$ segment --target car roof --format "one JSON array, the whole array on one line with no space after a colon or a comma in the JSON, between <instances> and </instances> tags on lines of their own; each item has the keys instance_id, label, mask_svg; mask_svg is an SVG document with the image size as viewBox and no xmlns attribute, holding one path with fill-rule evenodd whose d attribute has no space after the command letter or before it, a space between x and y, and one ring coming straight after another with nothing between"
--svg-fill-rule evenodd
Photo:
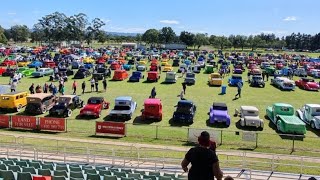
<instances>
[{"instance_id":1,"label":"car roof","mask_svg":"<svg viewBox=\"0 0 320 180\"><path fill-rule=\"evenodd\" d=\"M259 111L257 107L253 106L240 106L240 109L246 111Z\"/></svg>"},{"instance_id":2,"label":"car roof","mask_svg":"<svg viewBox=\"0 0 320 180\"><path fill-rule=\"evenodd\" d=\"M28 98L37 98L42 99L49 96L53 96L52 95L51 93L35 93L37 94L32 94L28 95L27 99Z\"/></svg>"},{"instance_id":3,"label":"car roof","mask_svg":"<svg viewBox=\"0 0 320 180\"><path fill-rule=\"evenodd\" d=\"M170 71L166 72L166 74L175 74L177 73L173 71Z\"/></svg>"},{"instance_id":4,"label":"car roof","mask_svg":"<svg viewBox=\"0 0 320 180\"><path fill-rule=\"evenodd\" d=\"M241 77L242 79L242 76L240 75L232 75L232 77Z\"/></svg>"},{"instance_id":5,"label":"car roof","mask_svg":"<svg viewBox=\"0 0 320 180\"><path fill-rule=\"evenodd\" d=\"M161 104L161 100L157 98L149 98L145 100L144 103L145 104L158 104L156 105Z\"/></svg>"},{"instance_id":6,"label":"car roof","mask_svg":"<svg viewBox=\"0 0 320 180\"><path fill-rule=\"evenodd\" d=\"M284 103L275 103L272 105L276 106L280 106L293 107L292 105Z\"/></svg>"},{"instance_id":7,"label":"car roof","mask_svg":"<svg viewBox=\"0 0 320 180\"><path fill-rule=\"evenodd\" d=\"M102 97L91 97L87 100L101 100L105 98Z\"/></svg>"},{"instance_id":8,"label":"car roof","mask_svg":"<svg viewBox=\"0 0 320 180\"><path fill-rule=\"evenodd\" d=\"M18 92L13 92L1 94L2 95L9 95L9 96L21 94L23 93L23 94L28 92L23 91L20 91Z\"/></svg>"},{"instance_id":9,"label":"car roof","mask_svg":"<svg viewBox=\"0 0 320 180\"><path fill-rule=\"evenodd\" d=\"M182 100L178 101L178 104L193 104L193 101L187 100Z\"/></svg>"},{"instance_id":10,"label":"car roof","mask_svg":"<svg viewBox=\"0 0 320 180\"><path fill-rule=\"evenodd\" d=\"M308 106L312 108L320 108L320 104L306 104L306 106Z\"/></svg>"},{"instance_id":11,"label":"car roof","mask_svg":"<svg viewBox=\"0 0 320 180\"><path fill-rule=\"evenodd\" d=\"M128 96L120 96L116 98L115 97L115 101L131 101L132 99L132 97Z\"/></svg>"},{"instance_id":12,"label":"car roof","mask_svg":"<svg viewBox=\"0 0 320 180\"><path fill-rule=\"evenodd\" d=\"M226 103L213 103L213 106L226 107L227 107Z\"/></svg>"}]
</instances>

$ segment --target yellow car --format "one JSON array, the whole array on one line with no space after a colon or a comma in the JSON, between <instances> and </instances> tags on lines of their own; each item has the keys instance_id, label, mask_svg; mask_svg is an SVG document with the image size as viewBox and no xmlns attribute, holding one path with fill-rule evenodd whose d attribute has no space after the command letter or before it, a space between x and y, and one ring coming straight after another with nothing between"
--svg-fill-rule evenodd
<instances>
[{"instance_id":1,"label":"yellow car","mask_svg":"<svg viewBox=\"0 0 320 180\"><path fill-rule=\"evenodd\" d=\"M140 60L139 63L139 65L146 65L147 63L148 62L144 60Z\"/></svg>"},{"instance_id":2,"label":"yellow car","mask_svg":"<svg viewBox=\"0 0 320 180\"><path fill-rule=\"evenodd\" d=\"M83 59L83 63L93 63L91 64L95 63L95 60L91 58L87 57Z\"/></svg>"},{"instance_id":3,"label":"yellow car","mask_svg":"<svg viewBox=\"0 0 320 180\"><path fill-rule=\"evenodd\" d=\"M169 60L167 59L163 59L161 62L161 66L164 66L169 65Z\"/></svg>"},{"instance_id":4,"label":"yellow car","mask_svg":"<svg viewBox=\"0 0 320 180\"><path fill-rule=\"evenodd\" d=\"M222 84L222 79L219 73L212 73L209 75L209 79L208 81L209 85L214 86L221 86Z\"/></svg>"},{"instance_id":5,"label":"yellow car","mask_svg":"<svg viewBox=\"0 0 320 180\"><path fill-rule=\"evenodd\" d=\"M17 63L18 67L25 67L32 62L28 61L21 61Z\"/></svg>"},{"instance_id":6,"label":"yellow car","mask_svg":"<svg viewBox=\"0 0 320 180\"><path fill-rule=\"evenodd\" d=\"M173 69L172 65L168 64L166 65L165 66L163 70L163 72L173 71Z\"/></svg>"},{"instance_id":7,"label":"yellow car","mask_svg":"<svg viewBox=\"0 0 320 180\"><path fill-rule=\"evenodd\" d=\"M13 92L11 93L1 94L0 97L0 108L3 109L13 109L18 112L24 107L25 107L27 103L27 99L28 93L26 92Z\"/></svg>"}]
</instances>

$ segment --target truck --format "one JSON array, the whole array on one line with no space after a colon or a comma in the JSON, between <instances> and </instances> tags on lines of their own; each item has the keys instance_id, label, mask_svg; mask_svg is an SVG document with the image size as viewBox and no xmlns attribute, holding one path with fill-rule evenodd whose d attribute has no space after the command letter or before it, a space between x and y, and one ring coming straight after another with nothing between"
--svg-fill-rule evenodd
<instances>
[{"instance_id":1,"label":"truck","mask_svg":"<svg viewBox=\"0 0 320 180\"><path fill-rule=\"evenodd\" d=\"M320 104L306 104L296 111L296 112L298 116L302 121L311 126L311 128L316 129L320 129Z\"/></svg>"},{"instance_id":2,"label":"truck","mask_svg":"<svg viewBox=\"0 0 320 180\"><path fill-rule=\"evenodd\" d=\"M298 118L295 114L295 110L293 106L289 104L283 103L275 103L271 106L266 107L266 116L270 119L272 123L276 125L277 130L282 133L301 134L305 134L306 132L306 128L305 123Z\"/></svg>"},{"instance_id":3,"label":"truck","mask_svg":"<svg viewBox=\"0 0 320 180\"><path fill-rule=\"evenodd\" d=\"M115 104L114 108L110 111L109 116L112 118L116 118L125 119L127 120L131 119L132 115L137 107L137 104L134 100L133 102L133 98L128 96L120 96L115 99Z\"/></svg>"}]
</instances>

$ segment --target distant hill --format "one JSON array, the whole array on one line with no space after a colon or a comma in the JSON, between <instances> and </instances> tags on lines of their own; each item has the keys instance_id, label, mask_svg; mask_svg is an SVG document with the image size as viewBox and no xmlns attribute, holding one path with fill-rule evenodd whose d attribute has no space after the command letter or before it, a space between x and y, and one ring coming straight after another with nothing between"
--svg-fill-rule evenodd
<instances>
[{"instance_id":1,"label":"distant hill","mask_svg":"<svg viewBox=\"0 0 320 180\"><path fill-rule=\"evenodd\" d=\"M118 36L132 36L132 37L137 35L139 33L129 33L115 32L107 32L107 35Z\"/></svg>"}]
</instances>

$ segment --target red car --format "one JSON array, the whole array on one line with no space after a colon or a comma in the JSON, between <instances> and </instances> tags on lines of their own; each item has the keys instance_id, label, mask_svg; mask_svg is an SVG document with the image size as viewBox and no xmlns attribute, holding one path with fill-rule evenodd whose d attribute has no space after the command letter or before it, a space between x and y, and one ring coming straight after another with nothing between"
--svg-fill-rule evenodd
<instances>
[{"instance_id":1,"label":"red car","mask_svg":"<svg viewBox=\"0 0 320 180\"><path fill-rule=\"evenodd\" d=\"M142 120L150 119L154 119L160 121L162 120L162 104L160 99L153 98L149 98L144 101L144 109L142 111L142 116L141 114Z\"/></svg>"},{"instance_id":2,"label":"red car","mask_svg":"<svg viewBox=\"0 0 320 180\"><path fill-rule=\"evenodd\" d=\"M155 82L153 81L157 82L158 82L158 81L160 78L160 76L158 72L156 71L150 71L149 73L148 71L147 81L151 81Z\"/></svg>"},{"instance_id":3,"label":"red car","mask_svg":"<svg viewBox=\"0 0 320 180\"><path fill-rule=\"evenodd\" d=\"M5 71L6 73L6 68L2 68L1 66L0 71L0 75L2 75Z\"/></svg>"},{"instance_id":4,"label":"red car","mask_svg":"<svg viewBox=\"0 0 320 180\"><path fill-rule=\"evenodd\" d=\"M128 78L129 75L128 74L126 70L115 70L114 73L113 80L121 81L127 78Z\"/></svg>"},{"instance_id":5,"label":"red car","mask_svg":"<svg viewBox=\"0 0 320 180\"><path fill-rule=\"evenodd\" d=\"M158 70L158 66L157 63L151 63L150 67L150 71L157 71Z\"/></svg>"},{"instance_id":6,"label":"red car","mask_svg":"<svg viewBox=\"0 0 320 180\"><path fill-rule=\"evenodd\" d=\"M96 62L96 64L105 64L106 62L106 61L103 57L99 57Z\"/></svg>"},{"instance_id":7,"label":"red car","mask_svg":"<svg viewBox=\"0 0 320 180\"><path fill-rule=\"evenodd\" d=\"M43 66L45 68L52 68L56 67L56 65L54 61L44 61Z\"/></svg>"},{"instance_id":8,"label":"red car","mask_svg":"<svg viewBox=\"0 0 320 180\"><path fill-rule=\"evenodd\" d=\"M89 98L87 103L80 111L80 116L93 116L97 118L99 118L101 115L101 111L104 109L108 109L110 103L106 101L105 100L103 97L93 97Z\"/></svg>"},{"instance_id":9,"label":"red car","mask_svg":"<svg viewBox=\"0 0 320 180\"><path fill-rule=\"evenodd\" d=\"M119 62L115 61L111 63L110 67L112 70L116 70L121 69L121 64Z\"/></svg>"},{"instance_id":10,"label":"red car","mask_svg":"<svg viewBox=\"0 0 320 180\"><path fill-rule=\"evenodd\" d=\"M4 60L0 65L1 66L7 66L10 65L8 66L16 65L16 61L12 60Z\"/></svg>"},{"instance_id":11,"label":"red car","mask_svg":"<svg viewBox=\"0 0 320 180\"><path fill-rule=\"evenodd\" d=\"M316 83L314 79L305 78L301 78L300 80L295 81L296 86L297 86L302 89L306 90L317 91L319 90L319 84L317 82Z\"/></svg>"}]
</instances>

